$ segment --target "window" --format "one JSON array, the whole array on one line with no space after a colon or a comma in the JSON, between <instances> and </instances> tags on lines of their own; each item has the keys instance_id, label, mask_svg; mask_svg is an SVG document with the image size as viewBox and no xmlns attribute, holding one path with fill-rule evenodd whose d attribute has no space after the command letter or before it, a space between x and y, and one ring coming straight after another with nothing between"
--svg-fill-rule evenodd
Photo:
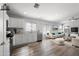
<instances>
[{"instance_id":1,"label":"window","mask_svg":"<svg viewBox=\"0 0 79 59\"><path fill-rule=\"evenodd\" d=\"M33 24L32 22L32 29L31 27L32 31L36 31L36 24Z\"/></svg>"},{"instance_id":2,"label":"window","mask_svg":"<svg viewBox=\"0 0 79 59\"><path fill-rule=\"evenodd\" d=\"M36 24L32 23L26 23L26 31L32 32L30 31L36 31Z\"/></svg>"},{"instance_id":3,"label":"window","mask_svg":"<svg viewBox=\"0 0 79 59\"><path fill-rule=\"evenodd\" d=\"M26 23L26 31L31 31L31 23Z\"/></svg>"}]
</instances>

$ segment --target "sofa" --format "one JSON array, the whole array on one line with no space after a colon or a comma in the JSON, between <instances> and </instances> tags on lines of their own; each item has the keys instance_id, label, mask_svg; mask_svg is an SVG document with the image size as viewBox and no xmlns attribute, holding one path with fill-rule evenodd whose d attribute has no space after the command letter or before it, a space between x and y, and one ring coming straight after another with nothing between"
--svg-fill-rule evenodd
<instances>
[{"instance_id":1,"label":"sofa","mask_svg":"<svg viewBox=\"0 0 79 59\"><path fill-rule=\"evenodd\" d=\"M56 38L60 38L64 36L64 33L62 32L55 32L57 33L52 33L52 36Z\"/></svg>"}]
</instances>

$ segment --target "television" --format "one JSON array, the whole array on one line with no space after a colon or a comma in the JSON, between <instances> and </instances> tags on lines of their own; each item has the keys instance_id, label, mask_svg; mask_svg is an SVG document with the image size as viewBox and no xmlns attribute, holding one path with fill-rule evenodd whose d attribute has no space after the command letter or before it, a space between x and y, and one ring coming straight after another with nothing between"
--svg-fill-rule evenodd
<instances>
[{"instance_id":1,"label":"television","mask_svg":"<svg viewBox=\"0 0 79 59\"><path fill-rule=\"evenodd\" d=\"M71 30L71 32L78 32L78 27L72 27Z\"/></svg>"}]
</instances>

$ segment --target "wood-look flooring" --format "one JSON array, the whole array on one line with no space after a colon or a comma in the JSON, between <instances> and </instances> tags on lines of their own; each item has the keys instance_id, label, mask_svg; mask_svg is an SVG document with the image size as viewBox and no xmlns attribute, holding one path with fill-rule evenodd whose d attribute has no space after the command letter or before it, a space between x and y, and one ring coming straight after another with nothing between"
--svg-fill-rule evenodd
<instances>
[{"instance_id":1,"label":"wood-look flooring","mask_svg":"<svg viewBox=\"0 0 79 59\"><path fill-rule=\"evenodd\" d=\"M24 46L19 48L13 49L13 53L12 56L79 56L79 48L74 47L74 46L60 45L59 45L54 42L52 41L54 40L49 39L51 40L44 40L41 42L35 42Z\"/></svg>"}]
</instances>

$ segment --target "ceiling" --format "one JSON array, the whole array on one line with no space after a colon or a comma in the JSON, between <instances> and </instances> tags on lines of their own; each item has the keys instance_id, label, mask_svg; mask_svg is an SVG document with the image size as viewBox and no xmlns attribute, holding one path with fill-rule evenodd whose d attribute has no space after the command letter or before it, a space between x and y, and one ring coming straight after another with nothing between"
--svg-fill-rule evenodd
<instances>
[{"instance_id":1,"label":"ceiling","mask_svg":"<svg viewBox=\"0 0 79 59\"><path fill-rule=\"evenodd\" d=\"M11 13L20 15L25 17L38 18L49 21L62 21L60 20L65 21L70 17L75 16L77 15L78 17L79 13L79 3L38 3L40 4L39 8L34 8L34 3L8 3L9 8L10 6Z\"/></svg>"}]
</instances>

